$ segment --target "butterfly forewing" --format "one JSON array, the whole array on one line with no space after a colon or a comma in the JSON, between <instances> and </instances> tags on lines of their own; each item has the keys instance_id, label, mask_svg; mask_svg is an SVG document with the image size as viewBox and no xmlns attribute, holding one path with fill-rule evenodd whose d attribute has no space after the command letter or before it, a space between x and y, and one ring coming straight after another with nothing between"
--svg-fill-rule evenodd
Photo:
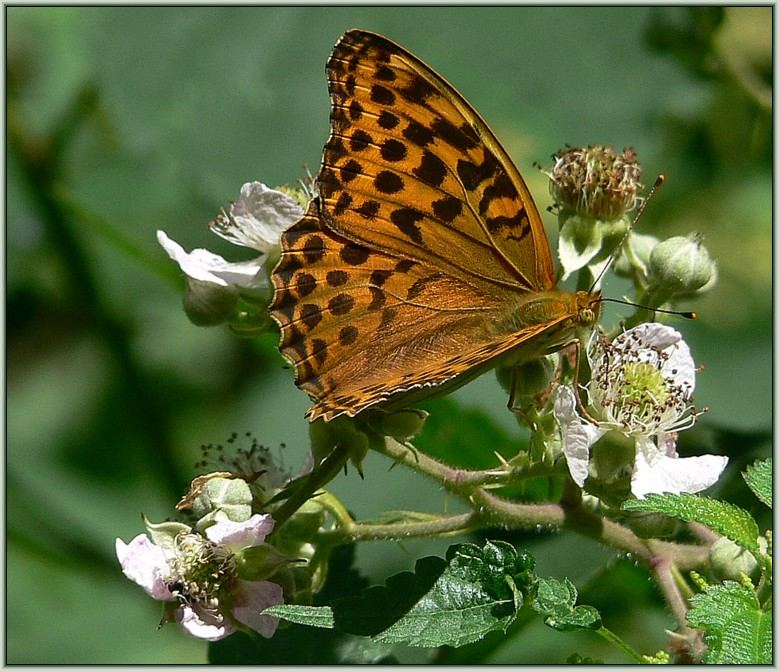
<instances>
[{"instance_id":1,"label":"butterfly forewing","mask_svg":"<svg viewBox=\"0 0 779 671\"><path fill-rule=\"evenodd\" d=\"M537 290L553 288L554 280L551 256L540 216L518 171L483 120L451 86L412 54L381 36L361 31L348 31L336 45L326 67L332 104L331 135L325 149L319 184L327 224L346 237L438 267L454 275L482 284Z\"/></svg>"},{"instance_id":2,"label":"butterfly forewing","mask_svg":"<svg viewBox=\"0 0 779 671\"><path fill-rule=\"evenodd\" d=\"M492 364L496 358L519 347L538 354L567 328L577 311L573 294L552 291L554 282L551 254L540 216L519 173L482 119L452 87L409 52L380 36L353 29L338 41L326 67L332 103L331 130L317 182L319 196L311 202L305 216L281 236L282 256L272 276L275 293L270 313L282 328L281 351L295 365L296 383L316 400L308 414L311 419L351 415L410 392L447 383ZM517 310L540 292L549 292L552 302L547 313L516 319Z\"/></svg>"}]
</instances>

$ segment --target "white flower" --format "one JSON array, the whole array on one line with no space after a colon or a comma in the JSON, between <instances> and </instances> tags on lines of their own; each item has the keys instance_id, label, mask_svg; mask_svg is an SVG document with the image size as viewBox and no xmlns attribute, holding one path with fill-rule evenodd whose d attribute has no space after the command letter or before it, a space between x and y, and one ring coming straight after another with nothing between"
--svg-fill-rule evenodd
<instances>
[{"instance_id":1,"label":"white flower","mask_svg":"<svg viewBox=\"0 0 779 671\"><path fill-rule=\"evenodd\" d=\"M235 555L245 549L261 545L273 527L273 519L268 515L254 514L247 522L238 523L226 521L217 522L206 530L207 538L184 527L173 537L167 538L159 529L165 525L149 525L150 532L161 544L154 544L146 534L140 534L127 545L120 539L116 539L116 553L124 574L142 587L154 599L179 603L172 611L172 618L193 636L211 641L221 640L232 633L242 624L266 637L272 636L278 624L277 618L260 614L266 607L284 602L282 588L274 582L241 580L237 575Z\"/></svg>"},{"instance_id":2,"label":"white flower","mask_svg":"<svg viewBox=\"0 0 779 671\"><path fill-rule=\"evenodd\" d=\"M222 211L209 226L219 236L237 245L250 248L260 253L255 259L234 263L204 249L195 249L189 253L162 231L157 231L158 241L172 259L178 263L182 271L190 278L223 286L254 289L268 286L267 274L261 271L271 252L278 247L281 233L303 216L303 208L289 195L268 187L260 182L251 182L243 185L238 201L230 205L228 212Z\"/></svg>"},{"instance_id":3,"label":"white flower","mask_svg":"<svg viewBox=\"0 0 779 671\"><path fill-rule=\"evenodd\" d=\"M571 477L581 487L587 478L591 447L607 432L616 431L635 439L635 459L630 489L638 499L650 493L696 493L714 484L727 464L727 457L711 455L680 458L676 451L676 433L695 424L696 411L691 402L695 381L694 363L688 347L676 330L661 324L651 323L640 325L622 334L610 343L604 338L594 338L588 351L593 376L588 386L592 414L598 421L594 423L581 417L577 412L575 395L571 387L559 387L555 399L555 415L561 429L563 447Z\"/></svg>"}]
</instances>

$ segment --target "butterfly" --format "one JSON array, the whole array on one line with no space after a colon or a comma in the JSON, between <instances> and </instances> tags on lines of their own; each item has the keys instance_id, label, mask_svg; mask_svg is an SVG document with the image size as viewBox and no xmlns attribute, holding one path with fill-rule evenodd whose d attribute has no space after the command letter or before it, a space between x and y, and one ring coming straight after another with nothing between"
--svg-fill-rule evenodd
<instances>
[{"instance_id":1,"label":"butterfly","mask_svg":"<svg viewBox=\"0 0 779 671\"><path fill-rule=\"evenodd\" d=\"M350 29L337 41L326 66L331 105L331 129L316 182L317 194L302 218L282 234L280 259L272 274L274 297L269 310L281 329L280 351L294 365L296 384L315 400L307 415L311 421L356 415L369 408L391 408L460 384L497 364L529 360L570 343L578 327L593 325L600 312L600 293L557 291L551 251L539 212L521 175L488 126L466 100L438 74L404 48L377 34Z\"/></svg>"}]
</instances>

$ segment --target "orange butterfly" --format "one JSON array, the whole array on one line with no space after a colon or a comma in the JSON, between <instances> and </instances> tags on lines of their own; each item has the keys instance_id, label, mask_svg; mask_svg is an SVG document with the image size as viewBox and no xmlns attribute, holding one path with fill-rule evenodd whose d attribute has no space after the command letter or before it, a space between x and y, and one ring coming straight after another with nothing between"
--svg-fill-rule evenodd
<instances>
[{"instance_id":1,"label":"orange butterfly","mask_svg":"<svg viewBox=\"0 0 779 671\"><path fill-rule=\"evenodd\" d=\"M411 53L380 35L351 29L337 43L326 66L331 102L331 130L317 179L318 197L311 202L304 217L281 236L282 256L272 275L275 295L269 310L281 329L280 350L295 365L296 383L316 401L307 413L312 421L320 417L328 421L343 414L353 416L367 408L397 406L463 382L497 364L526 361L570 343L578 327L593 325L600 312L599 293L556 291L551 252L540 215L518 170L481 117L452 86Z\"/></svg>"}]
</instances>

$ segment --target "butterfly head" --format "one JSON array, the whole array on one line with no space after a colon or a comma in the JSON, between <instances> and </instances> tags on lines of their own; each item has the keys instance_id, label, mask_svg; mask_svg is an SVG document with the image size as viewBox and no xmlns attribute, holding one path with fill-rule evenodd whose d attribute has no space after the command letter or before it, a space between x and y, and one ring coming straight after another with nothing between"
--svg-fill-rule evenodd
<instances>
[{"instance_id":1,"label":"butterfly head","mask_svg":"<svg viewBox=\"0 0 779 671\"><path fill-rule=\"evenodd\" d=\"M575 295L577 309L576 313L578 319L579 325L586 327L592 326L598 319L600 315L602 298L601 292L577 291Z\"/></svg>"}]
</instances>

